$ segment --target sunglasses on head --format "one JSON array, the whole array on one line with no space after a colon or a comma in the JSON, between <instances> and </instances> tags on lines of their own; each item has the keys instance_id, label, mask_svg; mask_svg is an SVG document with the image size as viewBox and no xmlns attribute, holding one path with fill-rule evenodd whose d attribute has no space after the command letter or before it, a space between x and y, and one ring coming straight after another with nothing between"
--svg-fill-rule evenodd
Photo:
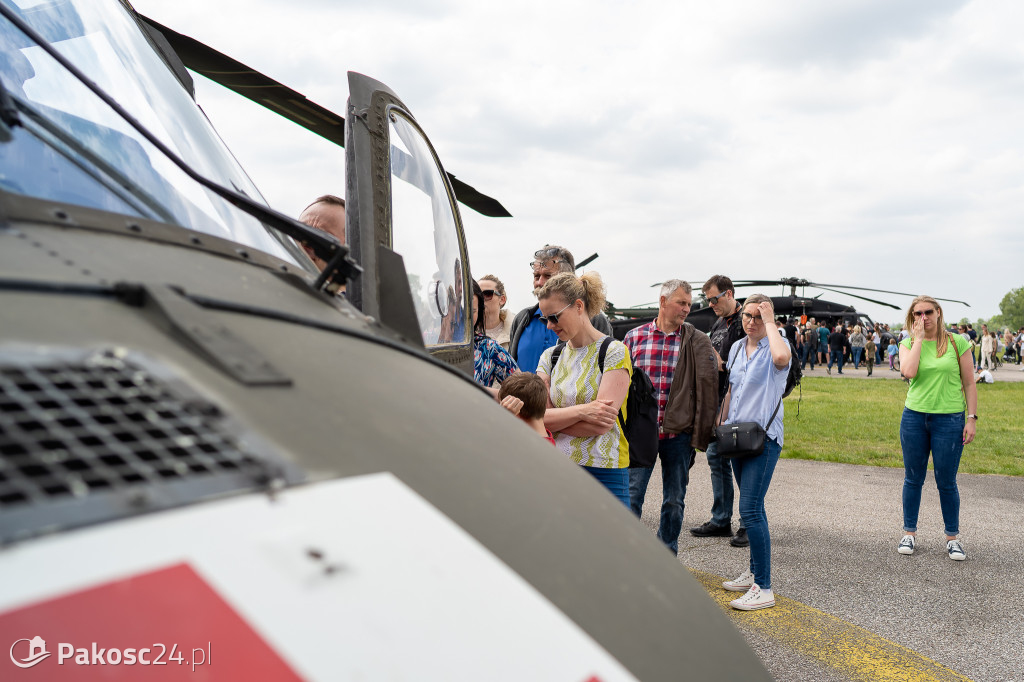
<instances>
[{"instance_id":1,"label":"sunglasses on head","mask_svg":"<svg viewBox=\"0 0 1024 682\"><path fill-rule=\"evenodd\" d=\"M928 316L935 314L935 309L927 309L929 310L918 311L914 311L913 313L915 317Z\"/></svg>"},{"instance_id":2,"label":"sunglasses on head","mask_svg":"<svg viewBox=\"0 0 1024 682\"><path fill-rule=\"evenodd\" d=\"M548 316L540 316L539 320L540 319L545 325L549 323L558 325L559 316L567 309L573 305L572 302L557 312Z\"/></svg>"}]
</instances>

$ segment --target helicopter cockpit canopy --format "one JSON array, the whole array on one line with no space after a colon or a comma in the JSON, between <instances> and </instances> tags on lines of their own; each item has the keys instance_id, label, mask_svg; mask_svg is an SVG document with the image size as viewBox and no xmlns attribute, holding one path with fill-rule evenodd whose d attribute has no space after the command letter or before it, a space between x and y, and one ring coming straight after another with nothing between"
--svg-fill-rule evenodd
<instances>
[{"instance_id":1,"label":"helicopter cockpit canopy","mask_svg":"<svg viewBox=\"0 0 1024 682\"><path fill-rule=\"evenodd\" d=\"M5 17L0 17L0 77L5 93L19 104L19 124L2 135L11 139L0 145L0 190L181 225L248 246L307 269L312 266L297 245L189 177L164 154L40 46ZM134 18L118 0L62 0L53 3L36 0L0 0L126 109L138 121L197 172L216 183L262 203L266 203L181 83L141 31Z\"/></svg>"}]
</instances>

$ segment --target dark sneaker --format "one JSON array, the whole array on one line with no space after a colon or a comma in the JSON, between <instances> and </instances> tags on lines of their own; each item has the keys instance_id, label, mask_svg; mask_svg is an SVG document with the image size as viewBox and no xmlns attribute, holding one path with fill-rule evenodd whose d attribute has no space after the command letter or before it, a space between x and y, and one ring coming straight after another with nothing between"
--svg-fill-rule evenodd
<instances>
[{"instance_id":1,"label":"dark sneaker","mask_svg":"<svg viewBox=\"0 0 1024 682\"><path fill-rule=\"evenodd\" d=\"M693 536L700 537L728 537L732 535L731 526L729 525L722 526L714 524L712 521L709 521L697 527L690 528L690 532Z\"/></svg>"},{"instance_id":2,"label":"dark sneaker","mask_svg":"<svg viewBox=\"0 0 1024 682\"><path fill-rule=\"evenodd\" d=\"M959 539L955 539L947 542L947 550L949 558L958 561L966 560L966 554Z\"/></svg>"},{"instance_id":3,"label":"dark sneaker","mask_svg":"<svg viewBox=\"0 0 1024 682\"><path fill-rule=\"evenodd\" d=\"M749 541L746 528L740 528L735 535L730 541L730 545L734 547L745 547L749 546Z\"/></svg>"},{"instance_id":4,"label":"dark sneaker","mask_svg":"<svg viewBox=\"0 0 1024 682\"><path fill-rule=\"evenodd\" d=\"M915 536L907 533L901 540L898 545L897 550L900 554L911 555L915 552Z\"/></svg>"}]
</instances>

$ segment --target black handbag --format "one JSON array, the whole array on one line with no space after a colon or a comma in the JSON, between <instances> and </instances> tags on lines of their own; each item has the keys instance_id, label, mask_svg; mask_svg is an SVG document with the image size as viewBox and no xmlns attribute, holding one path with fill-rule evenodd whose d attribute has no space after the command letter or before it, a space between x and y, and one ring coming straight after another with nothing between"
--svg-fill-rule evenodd
<instances>
[{"instance_id":1,"label":"black handbag","mask_svg":"<svg viewBox=\"0 0 1024 682\"><path fill-rule=\"evenodd\" d=\"M717 452L722 458L741 459L757 456L763 451L767 436L765 428L756 422L740 422L729 424L723 424L715 427L715 435L717 446ZM782 402L781 398L766 425L770 425L774 421ZM720 409L724 407L724 402Z\"/></svg>"},{"instance_id":2,"label":"black handbag","mask_svg":"<svg viewBox=\"0 0 1024 682\"><path fill-rule=\"evenodd\" d=\"M716 427L715 432L717 447L717 453L724 458L741 459L759 455L763 450L767 436L764 428L756 422L739 422L730 424L724 424ZM767 424L771 425L781 404L781 398Z\"/></svg>"}]
</instances>

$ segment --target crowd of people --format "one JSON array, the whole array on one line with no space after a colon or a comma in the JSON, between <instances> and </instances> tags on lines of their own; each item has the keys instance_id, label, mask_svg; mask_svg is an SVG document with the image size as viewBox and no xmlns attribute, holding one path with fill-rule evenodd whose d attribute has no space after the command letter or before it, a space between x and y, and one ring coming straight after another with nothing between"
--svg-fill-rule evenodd
<instances>
[{"instance_id":1,"label":"crowd of people","mask_svg":"<svg viewBox=\"0 0 1024 682\"><path fill-rule=\"evenodd\" d=\"M628 331L622 343L613 339L604 309L604 285L596 272L576 276L573 255L563 248L549 246L538 251L532 264L536 304L519 312L510 323L501 308L506 299L503 283L489 274L479 284L494 292L483 302L479 327L504 340L517 371L497 394L503 404L640 516L654 467L630 465L630 443L624 425L627 395L634 372L641 370L649 377L657 401L659 430L656 456L661 468L662 498L657 536L675 555L682 530L686 491L698 449L706 452L714 495L709 521L688 530L695 537L727 537L734 547L750 547L747 565L737 578L723 582L723 589L744 593L729 604L740 611L774 607L771 572L771 538L764 501L784 444L784 393L791 363L821 364L841 375L845 363L864 364L869 372L886 361L910 383L899 432L905 467L903 536L895 546L900 555L914 553L922 489L929 460L934 462L948 558L962 561L967 555L959 536L959 498L956 479L963 447L973 441L977 420L974 341L965 334L947 332L939 303L926 296L913 300L903 329L895 332L882 323L867 328L776 318L771 298L757 293L737 302L731 279L716 274L701 289L717 320L707 335L685 322L694 301L690 284L677 278L662 284L657 318ZM757 424L764 432L763 446L741 457L721 457L714 435L715 426ZM734 535L732 519L737 489L740 520Z\"/></svg>"},{"instance_id":2,"label":"crowd of people","mask_svg":"<svg viewBox=\"0 0 1024 682\"><path fill-rule=\"evenodd\" d=\"M977 421L977 389L972 375L999 345L985 327L980 339L946 329L938 301L918 296L909 307L903 331L896 335L883 323L867 329L776 318L771 298L757 293L737 302L731 278L717 274L705 282L701 290L717 319L707 335L685 322L694 301L691 284L676 278L661 286L657 318L630 330L622 342L615 340L605 310L605 287L597 272L575 275L575 261L568 249L549 245L537 251L531 264L535 303L509 318L505 285L490 273L473 282L474 378L538 435L586 471L640 517L654 465L631 466L631 446L626 427L627 400L633 380L645 373L657 404L657 457L661 465L662 499L657 536L675 556L682 527L686 491L698 449L706 453L714 496L709 521L688 530L695 537L729 537L731 546L750 548L745 570L721 587L744 594L729 603L738 610L756 610L775 606L771 575L771 538L764 501L784 444L784 395L792 364L835 366L840 375L846 362L865 363L869 372L886 360L911 383L899 429L905 466L903 533L896 550L905 556L914 553L922 488L929 458L933 460L949 557L955 561L967 558L959 536L959 500L956 479L962 448L974 439ZM725 457L715 429L760 433L755 445ZM1019 361L1024 328L1004 340ZM734 536L731 523L737 489L740 520ZM320 208L333 211L331 201Z\"/></svg>"}]
</instances>

